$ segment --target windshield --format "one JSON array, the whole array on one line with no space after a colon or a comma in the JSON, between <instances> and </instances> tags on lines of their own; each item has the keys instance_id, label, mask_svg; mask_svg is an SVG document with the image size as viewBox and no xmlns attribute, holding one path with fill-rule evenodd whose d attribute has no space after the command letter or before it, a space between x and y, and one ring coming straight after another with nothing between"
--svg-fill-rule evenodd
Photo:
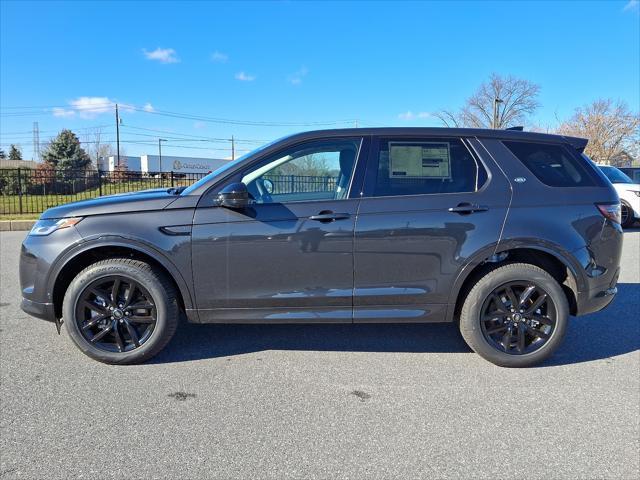
<instances>
[{"instance_id":1,"label":"windshield","mask_svg":"<svg viewBox=\"0 0 640 480\"><path fill-rule=\"evenodd\" d=\"M238 158L223 165L200 179L196 182L184 189L180 194L183 195L190 195L194 191L211 180L213 178L220 175L229 170L230 170L245 159L267 148L278 140L274 141L261 146Z\"/></svg>"},{"instance_id":2,"label":"windshield","mask_svg":"<svg viewBox=\"0 0 640 480\"><path fill-rule=\"evenodd\" d=\"M608 166L601 166L600 169L605 175L612 183L625 184L634 184L633 180L620 170L614 167Z\"/></svg>"}]
</instances>

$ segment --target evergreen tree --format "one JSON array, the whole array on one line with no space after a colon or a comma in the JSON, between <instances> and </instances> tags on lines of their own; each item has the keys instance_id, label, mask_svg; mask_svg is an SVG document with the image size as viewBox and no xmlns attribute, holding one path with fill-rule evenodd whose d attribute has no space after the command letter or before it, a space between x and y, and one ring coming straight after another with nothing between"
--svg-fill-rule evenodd
<instances>
[{"instance_id":1,"label":"evergreen tree","mask_svg":"<svg viewBox=\"0 0 640 480\"><path fill-rule=\"evenodd\" d=\"M91 160L89 156L81 146L79 139L71 130L63 129L47 146L42 155L43 160L55 168L59 168L67 170L79 170L87 168L91 165Z\"/></svg>"},{"instance_id":2,"label":"evergreen tree","mask_svg":"<svg viewBox=\"0 0 640 480\"><path fill-rule=\"evenodd\" d=\"M12 144L10 148L9 156L9 160L22 160L22 154L19 148L14 144Z\"/></svg>"},{"instance_id":3,"label":"evergreen tree","mask_svg":"<svg viewBox=\"0 0 640 480\"><path fill-rule=\"evenodd\" d=\"M0 148L0 159L6 159L6 154L3 149Z\"/></svg>"}]
</instances>

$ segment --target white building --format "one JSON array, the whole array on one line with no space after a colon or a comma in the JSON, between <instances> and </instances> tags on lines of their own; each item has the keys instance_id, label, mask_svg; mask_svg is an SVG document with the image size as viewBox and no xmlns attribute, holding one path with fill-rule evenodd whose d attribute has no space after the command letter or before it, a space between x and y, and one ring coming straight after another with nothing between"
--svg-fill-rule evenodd
<instances>
[{"instance_id":1,"label":"white building","mask_svg":"<svg viewBox=\"0 0 640 480\"><path fill-rule=\"evenodd\" d=\"M230 160L224 159L218 159L191 157L168 156L162 155L161 161L159 155L125 156L120 155L120 164L126 166L128 171L137 171L146 173L153 172L163 172L190 173L208 173L227 163ZM117 156L101 157L98 168L102 171L115 171L117 164Z\"/></svg>"}]
</instances>

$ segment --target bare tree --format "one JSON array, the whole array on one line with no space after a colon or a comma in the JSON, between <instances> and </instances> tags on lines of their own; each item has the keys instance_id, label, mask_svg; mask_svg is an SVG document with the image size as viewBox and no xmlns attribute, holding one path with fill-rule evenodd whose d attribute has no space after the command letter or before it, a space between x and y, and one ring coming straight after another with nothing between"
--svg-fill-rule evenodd
<instances>
[{"instance_id":1,"label":"bare tree","mask_svg":"<svg viewBox=\"0 0 640 480\"><path fill-rule=\"evenodd\" d=\"M85 133L85 142L87 146L86 150L89 154L97 169L100 166L99 162L100 158L107 157L115 154L111 143L103 141L103 132L101 127L97 127Z\"/></svg>"},{"instance_id":2,"label":"bare tree","mask_svg":"<svg viewBox=\"0 0 640 480\"><path fill-rule=\"evenodd\" d=\"M434 114L448 127L492 128L500 129L524 124L540 105L537 99L540 91L540 86L529 81L511 76L503 77L494 73L490 77L489 81L483 83L458 111L442 110ZM494 106L497 114L494 120Z\"/></svg>"},{"instance_id":3,"label":"bare tree","mask_svg":"<svg viewBox=\"0 0 640 480\"><path fill-rule=\"evenodd\" d=\"M576 109L572 117L562 123L558 129L558 133L568 135L587 138L589 141L585 153L596 162L608 164L617 164L617 160L626 154L636 158L640 153L640 115L631 111L626 103L622 101L615 101L611 99L599 99L585 106Z\"/></svg>"}]
</instances>

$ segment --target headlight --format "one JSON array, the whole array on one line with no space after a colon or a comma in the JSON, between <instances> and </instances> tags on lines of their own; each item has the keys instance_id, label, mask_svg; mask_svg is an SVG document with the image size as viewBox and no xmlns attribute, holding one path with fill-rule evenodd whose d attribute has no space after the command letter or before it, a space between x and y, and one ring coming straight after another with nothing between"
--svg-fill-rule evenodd
<instances>
[{"instance_id":1,"label":"headlight","mask_svg":"<svg viewBox=\"0 0 640 480\"><path fill-rule=\"evenodd\" d=\"M45 236L50 234L57 230L67 228L75 225L82 220L82 217L74 217L72 218L54 219L38 220L30 231L29 235L36 236Z\"/></svg>"},{"instance_id":2,"label":"headlight","mask_svg":"<svg viewBox=\"0 0 640 480\"><path fill-rule=\"evenodd\" d=\"M640 197L640 191L628 190L628 191L633 193L637 196Z\"/></svg>"}]
</instances>

